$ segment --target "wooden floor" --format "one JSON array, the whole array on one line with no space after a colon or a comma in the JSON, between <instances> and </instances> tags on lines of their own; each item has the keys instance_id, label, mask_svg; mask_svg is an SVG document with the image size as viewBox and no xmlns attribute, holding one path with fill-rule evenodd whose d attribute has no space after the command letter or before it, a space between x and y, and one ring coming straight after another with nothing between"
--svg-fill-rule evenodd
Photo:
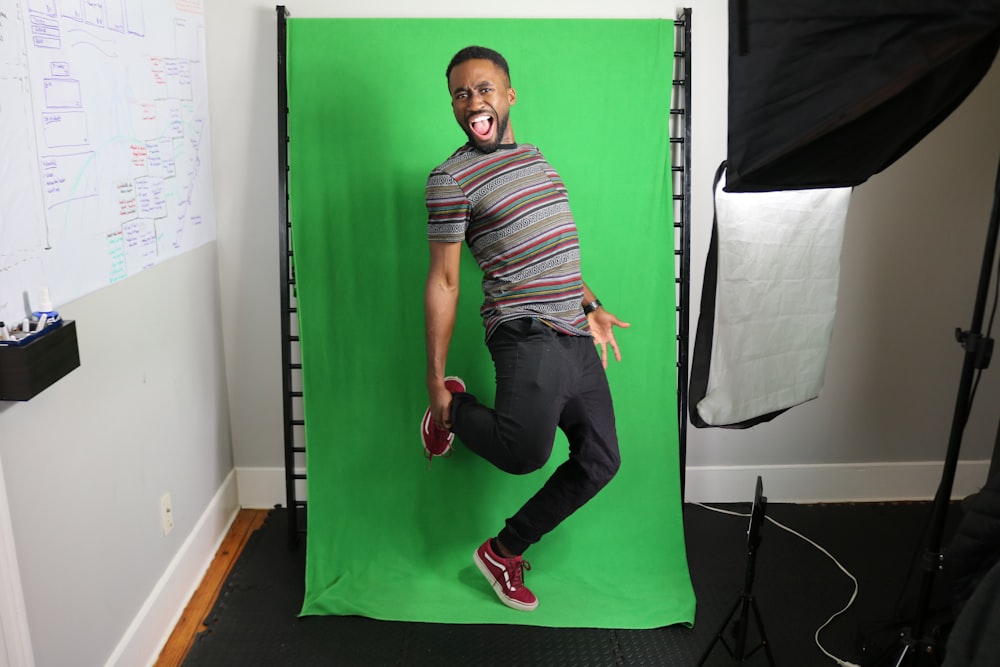
<instances>
[{"instance_id":1,"label":"wooden floor","mask_svg":"<svg viewBox=\"0 0 1000 667\"><path fill-rule=\"evenodd\" d=\"M182 664L198 634L205 629L203 622L214 605L225 581L251 534L261 527L270 510L260 510L242 509L238 514L208 569L201 583L189 602L155 664L156 667L177 667Z\"/></svg>"}]
</instances>

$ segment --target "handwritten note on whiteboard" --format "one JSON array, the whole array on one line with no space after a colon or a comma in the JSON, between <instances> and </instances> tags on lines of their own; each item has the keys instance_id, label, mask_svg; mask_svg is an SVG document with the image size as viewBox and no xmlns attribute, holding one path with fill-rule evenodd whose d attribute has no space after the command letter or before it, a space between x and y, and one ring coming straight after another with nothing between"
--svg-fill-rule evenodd
<instances>
[{"instance_id":1,"label":"handwritten note on whiteboard","mask_svg":"<svg viewBox=\"0 0 1000 667\"><path fill-rule=\"evenodd\" d=\"M215 239L202 0L0 0L0 320L18 322L36 306L41 288L47 286L56 307Z\"/></svg>"}]
</instances>

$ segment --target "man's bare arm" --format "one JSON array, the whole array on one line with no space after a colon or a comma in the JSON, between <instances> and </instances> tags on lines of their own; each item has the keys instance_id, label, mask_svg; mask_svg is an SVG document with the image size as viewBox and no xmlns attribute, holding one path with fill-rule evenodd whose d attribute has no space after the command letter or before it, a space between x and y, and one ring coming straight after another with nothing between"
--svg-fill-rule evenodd
<instances>
[{"instance_id":1,"label":"man's bare arm","mask_svg":"<svg viewBox=\"0 0 1000 667\"><path fill-rule=\"evenodd\" d=\"M450 409L451 395L444 385L445 372L449 346L454 327L459 291L460 258L462 246L460 242L452 243L430 242L430 262L424 295L425 307L425 330L427 359L426 382L433 420L445 429L450 427Z\"/></svg>"}]
</instances>

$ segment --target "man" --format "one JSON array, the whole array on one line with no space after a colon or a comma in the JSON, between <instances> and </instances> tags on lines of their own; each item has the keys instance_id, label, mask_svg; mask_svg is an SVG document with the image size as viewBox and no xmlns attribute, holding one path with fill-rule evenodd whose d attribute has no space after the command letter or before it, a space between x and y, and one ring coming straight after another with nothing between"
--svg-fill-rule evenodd
<instances>
[{"instance_id":1,"label":"man","mask_svg":"<svg viewBox=\"0 0 1000 667\"><path fill-rule=\"evenodd\" d=\"M563 182L534 145L516 144L508 112L517 100L505 58L491 49L471 45L454 56L446 71L454 116L470 140L429 175L426 194L430 263L425 290L428 407L421 428L427 457L448 454L455 434L471 450L507 473L525 474L541 468L550 456L557 426L569 440L569 458L509 520L495 538L488 539L474 552L474 560L505 605L527 611L537 608L537 598L523 584L523 572L530 567L521 554L606 486L618 470L620 460L612 403L606 376L608 345L621 361L612 326L629 327L604 308L581 278L577 232ZM481 311L496 372L495 409L481 405L458 377L445 377L447 354L456 316L462 241L466 242L482 270L484 299Z\"/></svg>"}]
</instances>

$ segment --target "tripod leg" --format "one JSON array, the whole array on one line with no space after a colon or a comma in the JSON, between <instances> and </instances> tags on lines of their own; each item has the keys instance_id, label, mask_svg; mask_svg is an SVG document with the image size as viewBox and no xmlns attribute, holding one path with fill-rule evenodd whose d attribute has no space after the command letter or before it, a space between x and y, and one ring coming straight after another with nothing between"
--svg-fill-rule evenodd
<instances>
[{"instance_id":1,"label":"tripod leg","mask_svg":"<svg viewBox=\"0 0 1000 667\"><path fill-rule=\"evenodd\" d=\"M752 609L755 617L756 623L761 639L761 643L767 656L769 665L775 667L775 663L766 634L760 612L755 599L751 599Z\"/></svg>"},{"instance_id":2,"label":"tripod leg","mask_svg":"<svg viewBox=\"0 0 1000 667\"><path fill-rule=\"evenodd\" d=\"M698 667L704 665L712 651L716 643L720 641L725 630L741 603L742 599L738 599L725 618L720 626L713 639L704 652L697 664Z\"/></svg>"}]
</instances>

